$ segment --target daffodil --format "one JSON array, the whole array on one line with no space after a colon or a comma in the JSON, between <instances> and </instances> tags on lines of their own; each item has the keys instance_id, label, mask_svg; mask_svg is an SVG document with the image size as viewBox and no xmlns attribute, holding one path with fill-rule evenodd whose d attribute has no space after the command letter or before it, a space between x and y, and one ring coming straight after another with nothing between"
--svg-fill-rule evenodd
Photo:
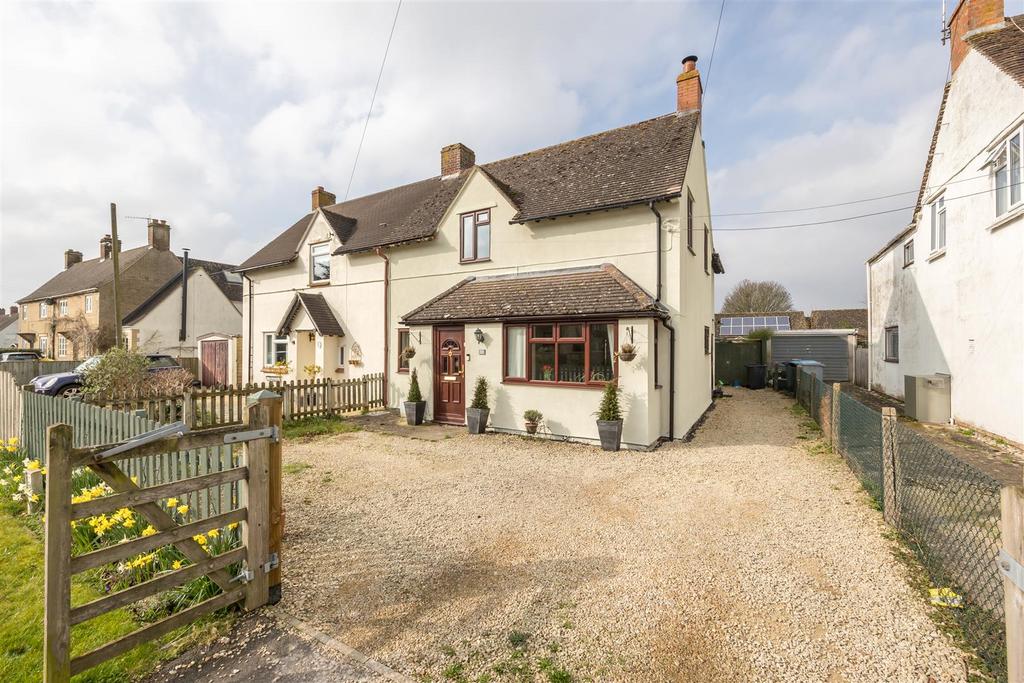
<instances>
[{"instance_id":1,"label":"daffodil","mask_svg":"<svg viewBox=\"0 0 1024 683\"><path fill-rule=\"evenodd\" d=\"M157 531L152 525L148 525L140 534L144 537L155 535Z\"/></svg>"},{"instance_id":2,"label":"daffodil","mask_svg":"<svg viewBox=\"0 0 1024 683\"><path fill-rule=\"evenodd\" d=\"M216 529L214 529L209 531L206 535L210 538L215 538L219 536L219 531Z\"/></svg>"},{"instance_id":3,"label":"daffodil","mask_svg":"<svg viewBox=\"0 0 1024 683\"><path fill-rule=\"evenodd\" d=\"M226 527L230 530L235 530L238 526L238 522L234 522L230 524Z\"/></svg>"},{"instance_id":4,"label":"daffodil","mask_svg":"<svg viewBox=\"0 0 1024 683\"><path fill-rule=\"evenodd\" d=\"M176 560L171 564L172 569L177 570L182 568L183 564L181 560Z\"/></svg>"},{"instance_id":5,"label":"daffodil","mask_svg":"<svg viewBox=\"0 0 1024 683\"><path fill-rule=\"evenodd\" d=\"M187 514L189 510L189 506L187 505L181 505L177 507L177 512L182 515L183 515Z\"/></svg>"},{"instance_id":6,"label":"daffodil","mask_svg":"<svg viewBox=\"0 0 1024 683\"><path fill-rule=\"evenodd\" d=\"M178 503L178 499L174 497L172 497L167 499L166 504L168 508L174 508L176 507Z\"/></svg>"},{"instance_id":7,"label":"daffodil","mask_svg":"<svg viewBox=\"0 0 1024 683\"><path fill-rule=\"evenodd\" d=\"M207 539L204 535L200 534L192 537L194 541L195 540L199 545L204 546L208 543Z\"/></svg>"}]
</instances>

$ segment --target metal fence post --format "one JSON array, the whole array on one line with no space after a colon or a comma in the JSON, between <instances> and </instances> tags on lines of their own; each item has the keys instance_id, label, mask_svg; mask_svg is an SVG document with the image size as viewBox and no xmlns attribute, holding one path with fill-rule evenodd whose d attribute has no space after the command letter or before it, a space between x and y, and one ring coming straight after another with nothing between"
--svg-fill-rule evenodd
<instances>
[{"instance_id":1,"label":"metal fence post","mask_svg":"<svg viewBox=\"0 0 1024 683\"><path fill-rule=\"evenodd\" d=\"M837 445L839 440L837 436L839 428L839 418L841 387L839 383L834 383L832 387L831 412L830 418L831 422L830 437L830 442L834 452L839 452Z\"/></svg>"},{"instance_id":2,"label":"metal fence post","mask_svg":"<svg viewBox=\"0 0 1024 683\"><path fill-rule=\"evenodd\" d=\"M1008 683L1024 683L1024 486L1004 486L1001 490L1001 521L1002 551L1000 555L999 565L1003 575Z\"/></svg>"},{"instance_id":3,"label":"metal fence post","mask_svg":"<svg viewBox=\"0 0 1024 683\"><path fill-rule=\"evenodd\" d=\"M897 448L896 429L897 419L895 407L882 407L882 480L883 498L882 503L884 519L892 526L899 528L899 514L896 496L897 479L896 474Z\"/></svg>"}]
</instances>

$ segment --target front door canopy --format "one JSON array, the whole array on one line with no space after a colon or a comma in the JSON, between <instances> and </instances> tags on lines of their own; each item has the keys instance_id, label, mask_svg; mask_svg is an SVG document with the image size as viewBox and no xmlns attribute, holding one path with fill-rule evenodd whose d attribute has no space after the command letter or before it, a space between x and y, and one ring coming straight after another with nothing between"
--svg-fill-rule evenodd
<instances>
[{"instance_id":1,"label":"front door canopy","mask_svg":"<svg viewBox=\"0 0 1024 683\"><path fill-rule=\"evenodd\" d=\"M343 328L323 295L318 293L297 292L277 329L277 336L287 336L293 330L292 325L296 316L300 310L304 310L311 321L317 333L321 336L344 336Z\"/></svg>"}]
</instances>

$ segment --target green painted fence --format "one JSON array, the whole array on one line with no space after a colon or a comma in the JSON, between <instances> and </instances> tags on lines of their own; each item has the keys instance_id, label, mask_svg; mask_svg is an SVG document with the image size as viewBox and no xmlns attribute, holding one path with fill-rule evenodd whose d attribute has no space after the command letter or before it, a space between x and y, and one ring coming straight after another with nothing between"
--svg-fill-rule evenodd
<instances>
[{"instance_id":1,"label":"green painted fence","mask_svg":"<svg viewBox=\"0 0 1024 683\"><path fill-rule=\"evenodd\" d=\"M157 427L161 424L144 416L88 404L81 401L47 396L28 391L22 391L22 442L30 458L37 459L45 465L47 428L56 424L70 424L74 430L73 446L78 447L116 443L142 434ZM154 455L123 460L122 467L142 488L228 469L238 464L238 453L235 446L226 445L187 451ZM194 521L237 507L239 491L238 482L190 493L181 503L189 505L189 515Z\"/></svg>"}]
</instances>

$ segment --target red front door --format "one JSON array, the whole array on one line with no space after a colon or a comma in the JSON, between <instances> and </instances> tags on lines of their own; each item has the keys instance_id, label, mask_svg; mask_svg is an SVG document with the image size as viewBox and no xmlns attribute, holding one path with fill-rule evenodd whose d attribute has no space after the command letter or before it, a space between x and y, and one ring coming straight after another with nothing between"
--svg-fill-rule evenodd
<instances>
[{"instance_id":1,"label":"red front door","mask_svg":"<svg viewBox=\"0 0 1024 683\"><path fill-rule=\"evenodd\" d=\"M434 421L443 423L460 425L465 423L465 383L464 363L465 359L464 338L464 328L436 328L434 335L434 367L435 371L434 386Z\"/></svg>"}]
</instances>

